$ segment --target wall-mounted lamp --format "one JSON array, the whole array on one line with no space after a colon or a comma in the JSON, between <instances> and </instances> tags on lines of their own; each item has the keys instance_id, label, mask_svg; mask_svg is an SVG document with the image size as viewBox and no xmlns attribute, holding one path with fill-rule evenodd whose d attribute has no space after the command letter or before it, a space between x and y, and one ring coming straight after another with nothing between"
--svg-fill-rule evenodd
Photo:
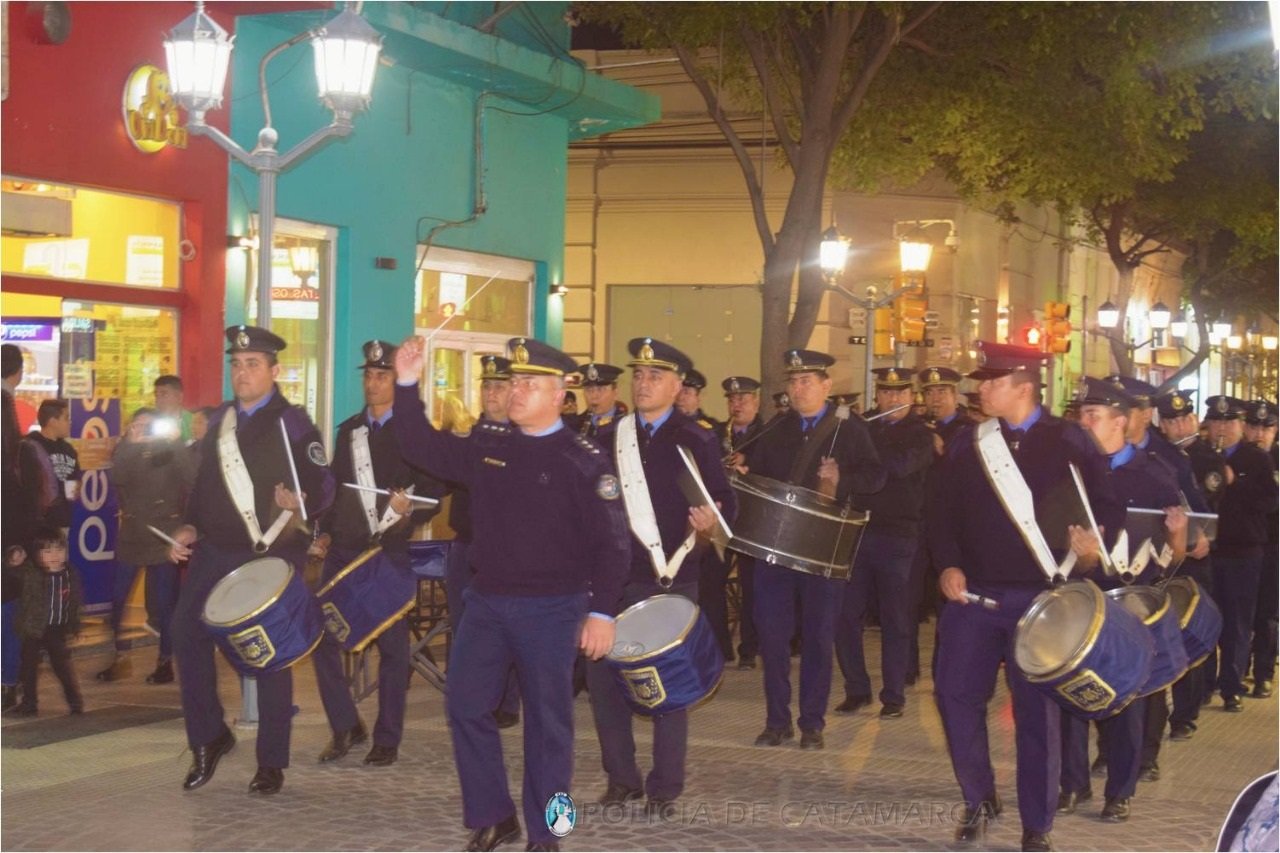
<instances>
[{"instance_id":1,"label":"wall-mounted lamp","mask_svg":"<svg viewBox=\"0 0 1280 853\"><path fill-rule=\"evenodd\" d=\"M258 241L256 237L239 235L228 235L227 240L227 248L232 249L249 249L256 250L258 247Z\"/></svg>"},{"instance_id":2,"label":"wall-mounted lamp","mask_svg":"<svg viewBox=\"0 0 1280 853\"><path fill-rule=\"evenodd\" d=\"M319 263L319 254L317 246L305 245L296 245L289 248L290 265L293 272L305 285L308 279L318 273Z\"/></svg>"},{"instance_id":3,"label":"wall-mounted lamp","mask_svg":"<svg viewBox=\"0 0 1280 853\"><path fill-rule=\"evenodd\" d=\"M564 284L556 284L551 287L550 292L551 296L558 296L563 297L567 295L570 289Z\"/></svg>"}]
</instances>

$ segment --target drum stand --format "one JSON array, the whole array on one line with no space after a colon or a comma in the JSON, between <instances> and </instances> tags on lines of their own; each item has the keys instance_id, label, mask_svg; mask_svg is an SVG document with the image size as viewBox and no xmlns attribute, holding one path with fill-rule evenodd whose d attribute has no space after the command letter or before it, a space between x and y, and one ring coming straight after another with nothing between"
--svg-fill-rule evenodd
<instances>
[{"instance_id":1,"label":"drum stand","mask_svg":"<svg viewBox=\"0 0 1280 853\"><path fill-rule=\"evenodd\" d=\"M240 675L240 681L242 692L242 703L240 716L234 720L233 725L239 729L253 730L257 729L259 720L258 715L258 691L256 679L248 676Z\"/></svg>"},{"instance_id":2,"label":"drum stand","mask_svg":"<svg viewBox=\"0 0 1280 853\"><path fill-rule=\"evenodd\" d=\"M343 671L354 701L358 703L378 689L378 681L370 663L367 648L359 652L343 652Z\"/></svg>"},{"instance_id":3,"label":"drum stand","mask_svg":"<svg viewBox=\"0 0 1280 853\"><path fill-rule=\"evenodd\" d=\"M451 643L451 635L444 578L419 576L417 602L408 614L409 626L414 639L411 649L410 662L413 669L432 685L443 692L446 681L445 670L437 660L431 647L436 640L443 637L445 646L444 659L448 660Z\"/></svg>"}]
</instances>

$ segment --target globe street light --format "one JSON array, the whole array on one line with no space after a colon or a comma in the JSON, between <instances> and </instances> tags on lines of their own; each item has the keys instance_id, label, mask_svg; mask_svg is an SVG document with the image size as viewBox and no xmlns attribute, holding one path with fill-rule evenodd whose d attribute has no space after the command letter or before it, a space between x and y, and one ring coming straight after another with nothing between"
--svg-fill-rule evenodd
<instances>
[{"instance_id":1,"label":"globe street light","mask_svg":"<svg viewBox=\"0 0 1280 853\"><path fill-rule=\"evenodd\" d=\"M1149 310L1149 319L1152 330L1163 331L1170 328L1172 318L1172 314L1169 308L1162 302L1158 302Z\"/></svg>"},{"instance_id":2,"label":"globe street light","mask_svg":"<svg viewBox=\"0 0 1280 853\"><path fill-rule=\"evenodd\" d=\"M220 130L205 123L205 112L221 106L234 39L204 11L203 0L197 0L195 12L172 29L164 43L173 97L188 111L190 133L209 137L234 159L256 172L259 179L259 252L257 274L258 324L267 328L270 324L271 276L277 176L331 140L351 135L353 116L368 107L382 41L381 34L349 7L318 29L301 33L266 52L259 64L259 85L265 121L252 152L248 152ZM319 97L333 113L332 123L310 135L283 156L277 150L278 135L273 127L265 74L267 62L285 50L304 40L311 39Z\"/></svg>"}]
</instances>

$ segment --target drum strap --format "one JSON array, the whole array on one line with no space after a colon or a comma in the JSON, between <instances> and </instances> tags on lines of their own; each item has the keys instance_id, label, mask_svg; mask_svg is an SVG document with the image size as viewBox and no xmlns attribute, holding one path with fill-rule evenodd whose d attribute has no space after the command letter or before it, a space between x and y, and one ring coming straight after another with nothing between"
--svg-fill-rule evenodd
<instances>
[{"instance_id":1,"label":"drum strap","mask_svg":"<svg viewBox=\"0 0 1280 853\"><path fill-rule=\"evenodd\" d=\"M787 483L804 486L807 473L814 461L827 445L840 422L829 409L827 415L810 432L795 458L788 474Z\"/></svg>"},{"instance_id":2,"label":"drum strap","mask_svg":"<svg viewBox=\"0 0 1280 853\"><path fill-rule=\"evenodd\" d=\"M1014 460L1001 431L999 419L993 418L979 425L975 433L976 446L988 480L999 499L1008 517L1014 524L1037 563L1048 579L1053 580L1058 575L1068 575L1075 562L1075 553L1070 551L1062 566L1058 566L1045 538L1036 521L1033 496Z\"/></svg>"},{"instance_id":3,"label":"drum strap","mask_svg":"<svg viewBox=\"0 0 1280 853\"><path fill-rule=\"evenodd\" d=\"M351 431L351 445L354 471L358 484L369 489L377 488L374 475L371 453L368 442L369 430L363 424ZM393 510L389 502L380 520L376 511L376 495L373 491L358 491L371 536L377 536L396 524L403 516ZM406 491L412 495L414 486L410 485Z\"/></svg>"},{"instance_id":4,"label":"drum strap","mask_svg":"<svg viewBox=\"0 0 1280 853\"><path fill-rule=\"evenodd\" d=\"M683 561L696 542L696 532L691 531L668 562L665 555L639 448L635 417L625 416L617 421L615 436L615 457L630 529L649 552L655 572L660 581L670 582L678 572Z\"/></svg>"},{"instance_id":5,"label":"drum strap","mask_svg":"<svg viewBox=\"0 0 1280 853\"><path fill-rule=\"evenodd\" d=\"M226 410L221 424L217 443L220 466L224 484L231 499L242 519L249 537L254 544L255 551L264 552L271 546L293 516L291 511L284 509L264 535L256 513L253 482L239 448L236 432L237 416L236 406L232 405Z\"/></svg>"}]
</instances>

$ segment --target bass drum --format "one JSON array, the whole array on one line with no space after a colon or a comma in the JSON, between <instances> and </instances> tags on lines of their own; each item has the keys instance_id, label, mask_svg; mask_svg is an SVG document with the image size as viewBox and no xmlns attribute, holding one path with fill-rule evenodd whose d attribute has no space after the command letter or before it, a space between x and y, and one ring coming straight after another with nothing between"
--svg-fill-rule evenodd
<instances>
[{"instance_id":1,"label":"bass drum","mask_svg":"<svg viewBox=\"0 0 1280 853\"><path fill-rule=\"evenodd\" d=\"M615 643L606 659L627 701L638 714L653 716L687 709L701 702L716 690L723 674L724 659L709 623L696 604L682 595L663 594L647 598L629 607L617 617Z\"/></svg>"},{"instance_id":2,"label":"bass drum","mask_svg":"<svg viewBox=\"0 0 1280 853\"><path fill-rule=\"evenodd\" d=\"M860 539L870 514L852 509L814 491L754 474L732 476L730 482L738 497L738 509L729 548L767 562L805 573L844 580L849 578Z\"/></svg>"}]
</instances>

